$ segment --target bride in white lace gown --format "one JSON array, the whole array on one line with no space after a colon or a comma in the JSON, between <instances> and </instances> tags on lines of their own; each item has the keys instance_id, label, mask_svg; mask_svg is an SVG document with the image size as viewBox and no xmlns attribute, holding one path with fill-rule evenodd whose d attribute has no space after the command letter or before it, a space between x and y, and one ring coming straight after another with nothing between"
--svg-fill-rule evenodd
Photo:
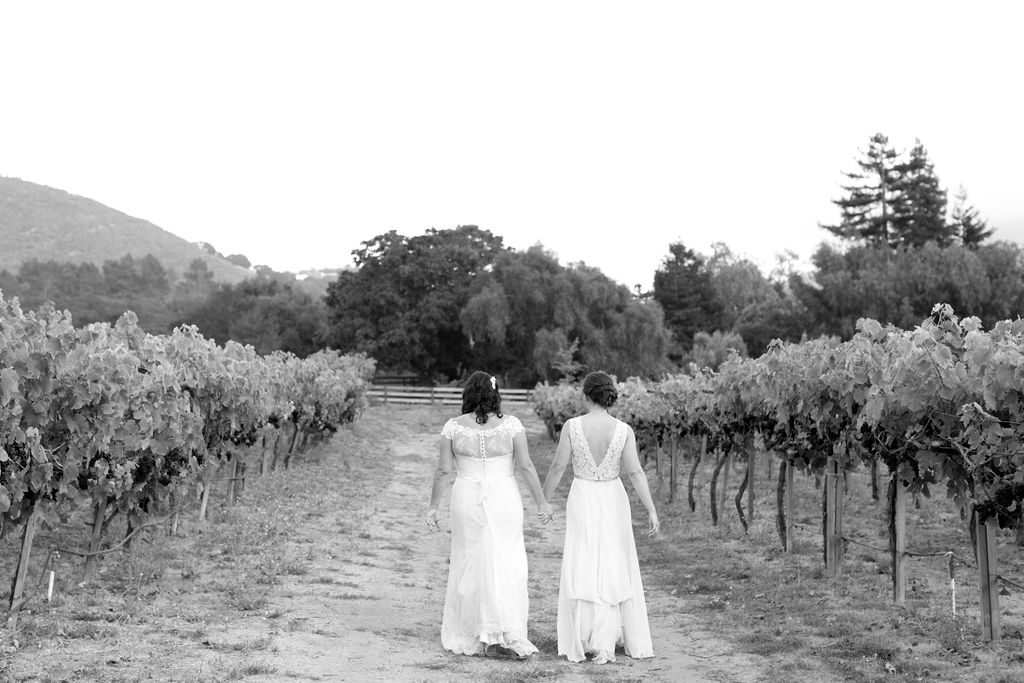
<instances>
[{"instance_id":1,"label":"bride in white lace gown","mask_svg":"<svg viewBox=\"0 0 1024 683\"><path fill-rule=\"evenodd\" d=\"M653 657L653 651L646 606L632 527L630 504L620 477L620 464L624 464L627 473L650 518L648 536L658 534L659 522L645 474L639 461L633 430L626 424L607 413L618 397L614 381L607 373L590 373L582 383L589 413L568 420L563 427L553 463L546 477L543 491L546 499L551 499L571 458L574 475L566 503L566 533L560 582L557 618L558 654L579 663L592 654L596 663L614 662L616 645L632 658Z\"/></svg>"},{"instance_id":2,"label":"bride in white lace gown","mask_svg":"<svg viewBox=\"0 0 1024 683\"><path fill-rule=\"evenodd\" d=\"M426 519L431 531L439 531L438 504L454 466L456 476L451 495L451 555L441 630L442 647L458 654L525 658L538 651L527 637L528 608L527 560L523 535L523 505L515 475L518 471L535 501L541 522L551 521L551 507L543 497L539 478L529 456L524 428L516 417L502 414L496 380L485 372L471 374L463 391L463 415L448 421L442 431L439 460Z\"/></svg>"}]
</instances>

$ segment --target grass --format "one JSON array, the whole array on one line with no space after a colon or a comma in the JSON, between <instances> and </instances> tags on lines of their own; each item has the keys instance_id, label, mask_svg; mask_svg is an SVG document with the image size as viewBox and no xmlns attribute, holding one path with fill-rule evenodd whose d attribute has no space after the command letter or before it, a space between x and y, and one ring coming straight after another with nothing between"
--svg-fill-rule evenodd
<instances>
[{"instance_id":1,"label":"grass","mask_svg":"<svg viewBox=\"0 0 1024 683\"><path fill-rule=\"evenodd\" d=\"M294 576L299 576L308 574L310 570L309 566L303 562L299 561L293 561L284 563L280 566L279 573Z\"/></svg>"},{"instance_id":2,"label":"grass","mask_svg":"<svg viewBox=\"0 0 1024 683\"><path fill-rule=\"evenodd\" d=\"M337 580L330 576L324 575L320 575L312 579L312 583L317 584L333 585L339 583ZM358 584L354 584L350 587L354 587L359 588ZM353 582L347 582L351 584Z\"/></svg>"},{"instance_id":3,"label":"grass","mask_svg":"<svg viewBox=\"0 0 1024 683\"><path fill-rule=\"evenodd\" d=\"M369 594L360 594L348 592L330 595L331 598L342 600L377 600L382 599L378 596Z\"/></svg>"},{"instance_id":4,"label":"grass","mask_svg":"<svg viewBox=\"0 0 1024 683\"><path fill-rule=\"evenodd\" d=\"M962 569L959 574L958 616L950 615L945 559L920 558L911 562L906 606L892 605L888 556L849 544L839 578L825 577L818 530L821 494L810 477L796 481L799 523L796 553L782 553L774 527L774 486L761 483L754 523L744 535L731 509L732 523L712 527L706 511L706 490L701 490L697 512L661 501L658 506L665 538L639 545L645 584L685 598L711 625L744 652L766 659L770 670L783 677L802 677L798 661L814 661L839 680L917 680L921 677L952 677L958 680L996 680L1012 669L1016 680L1024 680L1024 668L1014 657L1020 642L982 643L977 604L977 577ZM921 506L908 509L908 534L914 550L954 549L961 557L971 557L969 541L955 509L944 500L922 500ZM843 521L845 534L879 548L886 548L884 503L872 503L863 474L850 474ZM1024 575L1024 554L1005 537L1000 547L1000 569ZM1015 633L1023 626L1018 613L1021 597L1015 597L1004 613L1004 632Z\"/></svg>"},{"instance_id":5,"label":"grass","mask_svg":"<svg viewBox=\"0 0 1024 683\"><path fill-rule=\"evenodd\" d=\"M224 592L225 598L229 605L235 609L246 612L259 611L268 604L267 591L252 588L251 585L229 585Z\"/></svg>"},{"instance_id":6,"label":"grass","mask_svg":"<svg viewBox=\"0 0 1024 683\"><path fill-rule=\"evenodd\" d=\"M276 674L278 670L276 666L263 662L249 662L247 663L230 666L224 674L224 680L240 680L249 677Z\"/></svg>"}]
</instances>

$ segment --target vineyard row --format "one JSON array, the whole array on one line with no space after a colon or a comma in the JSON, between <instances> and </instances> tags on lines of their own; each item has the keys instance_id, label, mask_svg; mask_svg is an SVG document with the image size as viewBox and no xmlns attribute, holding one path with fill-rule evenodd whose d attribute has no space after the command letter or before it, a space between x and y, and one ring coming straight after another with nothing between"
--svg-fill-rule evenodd
<instances>
[{"instance_id":1,"label":"vineyard row","mask_svg":"<svg viewBox=\"0 0 1024 683\"><path fill-rule=\"evenodd\" d=\"M648 453L695 438L722 457L744 458L760 449L779 457L779 530L783 546L787 546L783 488L788 469L826 477L824 533L826 564L834 573L841 549L842 473L858 467L886 468L889 475L890 546L894 556L894 600L900 601L899 569L904 551L900 516L905 495L930 495L938 487L969 516L980 567L994 577L994 529L1020 525L1024 484L1024 320L998 322L991 330L983 330L977 318L959 319L948 305L938 304L922 324L909 331L867 319L859 320L856 334L844 343L816 339L799 343L773 342L765 354L755 359L732 356L715 371L695 369L654 382L631 378L619 384L620 397L613 412L633 427L641 450ZM534 392L535 409L554 437L567 419L585 411L582 394L575 385L539 385ZM998 638L997 590L982 607L986 637Z\"/></svg>"},{"instance_id":2,"label":"vineyard row","mask_svg":"<svg viewBox=\"0 0 1024 683\"><path fill-rule=\"evenodd\" d=\"M203 337L194 326L180 326L167 336L144 333L133 313L127 313L114 324L96 323L76 329L67 313L48 308L29 312L0 296L0 537L21 530L21 551L10 595L8 623L13 625L21 607L34 534L41 524L55 526L88 505L94 520L85 572L88 581L106 524L117 514L126 520L129 534L155 516L170 514L175 501L195 500L200 493L204 508L212 483L223 463L233 462L232 473L242 452L257 442L278 441L282 432L289 434L288 457L305 435L329 433L354 420L368 404L367 389L376 364L364 355L325 350L301 359L283 351L259 356L253 348L229 341L222 345Z\"/></svg>"}]
</instances>

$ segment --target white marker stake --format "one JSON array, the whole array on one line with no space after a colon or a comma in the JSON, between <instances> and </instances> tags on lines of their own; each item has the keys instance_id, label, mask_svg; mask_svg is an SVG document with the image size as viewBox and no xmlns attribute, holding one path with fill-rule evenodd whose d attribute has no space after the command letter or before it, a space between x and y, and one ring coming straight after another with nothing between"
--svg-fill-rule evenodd
<instances>
[{"instance_id":1,"label":"white marker stake","mask_svg":"<svg viewBox=\"0 0 1024 683\"><path fill-rule=\"evenodd\" d=\"M51 569L49 577L49 584L47 596L47 602L52 602L52 596L55 576L55 572Z\"/></svg>"},{"instance_id":2,"label":"white marker stake","mask_svg":"<svg viewBox=\"0 0 1024 683\"><path fill-rule=\"evenodd\" d=\"M951 607L952 615L955 619L956 613L956 591L955 572L954 557L951 551L948 555L948 564L949 580L951 599Z\"/></svg>"}]
</instances>

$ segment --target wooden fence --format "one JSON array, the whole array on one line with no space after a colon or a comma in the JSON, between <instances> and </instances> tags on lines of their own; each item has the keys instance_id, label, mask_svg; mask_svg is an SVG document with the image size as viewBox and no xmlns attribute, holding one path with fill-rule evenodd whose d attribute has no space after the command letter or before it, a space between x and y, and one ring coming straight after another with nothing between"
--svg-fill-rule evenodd
<instances>
[{"instance_id":1,"label":"wooden fence","mask_svg":"<svg viewBox=\"0 0 1024 683\"><path fill-rule=\"evenodd\" d=\"M462 389L457 387L418 387L379 385L373 384L370 388L368 395L372 404L388 403L405 404L451 405L461 405L462 397ZM501 388L500 392L503 405L520 405L528 403L532 397L532 390L522 389L511 389Z\"/></svg>"}]
</instances>

